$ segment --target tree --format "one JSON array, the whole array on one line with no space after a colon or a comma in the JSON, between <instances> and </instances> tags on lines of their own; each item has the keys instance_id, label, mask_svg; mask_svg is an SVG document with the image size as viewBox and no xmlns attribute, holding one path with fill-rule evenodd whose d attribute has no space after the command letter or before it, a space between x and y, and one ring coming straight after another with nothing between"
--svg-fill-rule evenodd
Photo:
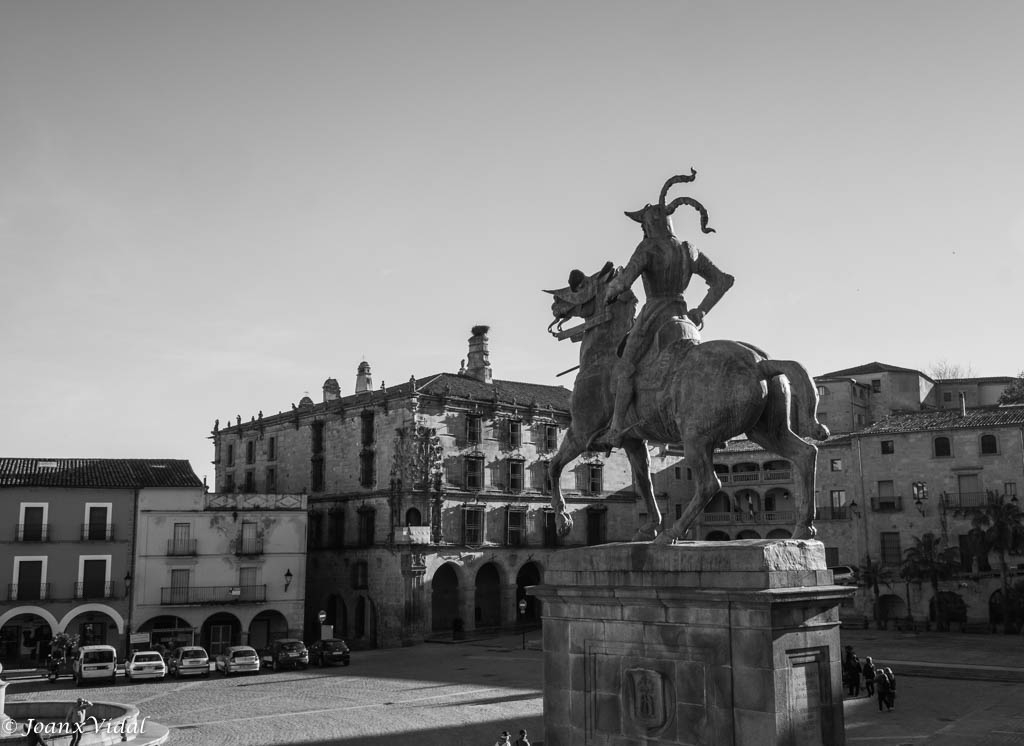
<instances>
[{"instance_id":1,"label":"tree","mask_svg":"<svg viewBox=\"0 0 1024 746\"><path fill-rule=\"evenodd\" d=\"M1011 384L1010 383L1000 396L997 403L1001 405L1014 404L1024 404L1024 370L1022 370Z\"/></svg>"},{"instance_id":2,"label":"tree","mask_svg":"<svg viewBox=\"0 0 1024 746\"><path fill-rule=\"evenodd\" d=\"M945 604L939 592L939 581L950 579L960 565L957 550L947 546L944 540L929 532L920 537L913 537L914 545L904 550L904 558L900 570L901 577L916 582L928 581L932 589L935 602L936 624L939 629L944 629L948 626Z\"/></svg>"},{"instance_id":3,"label":"tree","mask_svg":"<svg viewBox=\"0 0 1024 746\"><path fill-rule=\"evenodd\" d=\"M974 377L973 365L968 364L964 366L958 363L952 363L946 360L929 363L927 370L929 376L935 380L943 380Z\"/></svg>"},{"instance_id":4,"label":"tree","mask_svg":"<svg viewBox=\"0 0 1024 746\"><path fill-rule=\"evenodd\" d=\"M1016 555L1024 551L1024 514L1014 500L1007 500L1005 495L998 495L990 490L985 506L971 510L971 520L973 529L981 533L986 551L995 551L999 559L1004 604L1007 611L1004 615L1004 630L1008 633L1013 633L1015 626L1015 620L1009 612L1010 592L1006 554Z\"/></svg>"},{"instance_id":5,"label":"tree","mask_svg":"<svg viewBox=\"0 0 1024 746\"><path fill-rule=\"evenodd\" d=\"M872 590L874 595L873 616L877 628L881 629L885 628L886 620L881 618L880 599L880 591L879 586L884 584L890 588L892 587L892 574L889 568L873 561L870 556L865 556L865 562L857 568L857 579L859 584Z\"/></svg>"}]
</instances>

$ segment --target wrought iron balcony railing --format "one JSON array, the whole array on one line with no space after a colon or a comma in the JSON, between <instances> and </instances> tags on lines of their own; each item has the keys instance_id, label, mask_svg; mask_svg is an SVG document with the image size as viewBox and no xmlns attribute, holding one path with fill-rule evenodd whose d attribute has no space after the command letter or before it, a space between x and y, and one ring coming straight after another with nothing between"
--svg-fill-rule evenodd
<instances>
[{"instance_id":1,"label":"wrought iron balcony railing","mask_svg":"<svg viewBox=\"0 0 1024 746\"><path fill-rule=\"evenodd\" d=\"M959 493L944 493L943 500L946 507L959 508L966 508L983 507L989 502L990 498L989 494L985 492L961 492Z\"/></svg>"},{"instance_id":2,"label":"wrought iron balcony railing","mask_svg":"<svg viewBox=\"0 0 1024 746\"><path fill-rule=\"evenodd\" d=\"M111 580L107 582L79 582L75 583L75 599L97 599L101 598L106 599L113 598L114 594L114 584Z\"/></svg>"},{"instance_id":3,"label":"wrought iron balcony railing","mask_svg":"<svg viewBox=\"0 0 1024 746\"><path fill-rule=\"evenodd\" d=\"M170 539L167 543L167 556L193 556L197 554L197 539Z\"/></svg>"},{"instance_id":4,"label":"wrought iron balcony railing","mask_svg":"<svg viewBox=\"0 0 1024 746\"><path fill-rule=\"evenodd\" d=\"M81 525L81 541L114 541L114 528L113 524L86 523Z\"/></svg>"},{"instance_id":5,"label":"wrought iron balcony railing","mask_svg":"<svg viewBox=\"0 0 1024 746\"><path fill-rule=\"evenodd\" d=\"M903 512L903 502L901 496L886 496L884 497L873 497L870 499L872 512Z\"/></svg>"},{"instance_id":6,"label":"wrought iron balcony railing","mask_svg":"<svg viewBox=\"0 0 1024 746\"><path fill-rule=\"evenodd\" d=\"M209 605L239 603L262 603L266 601L266 585L238 585L234 586L209 586L161 587L161 605Z\"/></svg>"},{"instance_id":7,"label":"wrought iron balcony railing","mask_svg":"<svg viewBox=\"0 0 1024 746\"><path fill-rule=\"evenodd\" d=\"M48 600L51 598L50 587L51 583L23 584L8 584L7 601L15 601Z\"/></svg>"},{"instance_id":8,"label":"wrought iron balcony railing","mask_svg":"<svg viewBox=\"0 0 1024 746\"><path fill-rule=\"evenodd\" d=\"M15 533L14 540L20 542L49 541L49 524L17 524L15 527Z\"/></svg>"}]
</instances>

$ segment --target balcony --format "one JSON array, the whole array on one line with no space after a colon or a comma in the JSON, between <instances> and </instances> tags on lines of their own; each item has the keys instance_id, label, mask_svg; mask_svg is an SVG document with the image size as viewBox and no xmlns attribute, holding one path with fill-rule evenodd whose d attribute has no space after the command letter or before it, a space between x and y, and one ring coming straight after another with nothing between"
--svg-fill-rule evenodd
<instances>
[{"instance_id":1,"label":"balcony","mask_svg":"<svg viewBox=\"0 0 1024 746\"><path fill-rule=\"evenodd\" d=\"M263 539L258 537L254 538L239 538L235 551L236 556L256 556L263 555Z\"/></svg>"},{"instance_id":2,"label":"balcony","mask_svg":"<svg viewBox=\"0 0 1024 746\"><path fill-rule=\"evenodd\" d=\"M716 474L723 485L730 482L730 474L726 472L716 472Z\"/></svg>"},{"instance_id":3,"label":"balcony","mask_svg":"<svg viewBox=\"0 0 1024 746\"><path fill-rule=\"evenodd\" d=\"M40 584L8 584L7 601L43 601L51 599L50 587L50 583L42 583Z\"/></svg>"},{"instance_id":4,"label":"balcony","mask_svg":"<svg viewBox=\"0 0 1024 746\"><path fill-rule=\"evenodd\" d=\"M114 526L111 524L103 524L93 523L91 524L82 524L81 527L80 537L82 541L114 541Z\"/></svg>"},{"instance_id":5,"label":"balcony","mask_svg":"<svg viewBox=\"0 0 1024 746\"><path fill-rule=\"evenodd\" d=\"M903 507L902 498L899 496L887 496L883 497L874 497L870 498L872 512L888 513L897 512L903 512Z\"/></svg>"},{"instance_id":6,"label":"balcony","mask_svg":"<svg viewBox=\"0 0 1024 746\"><path fill-rule=\"evenodd\" d=\"M431 526L407 526L396 530L394 540L396 544L416 544L423 545L430 544L431 540Z\"/></svg>"},{"instance_id":7,"label":"balcony","mask_svg":"<svg viewBox=\"0 0 1024 746\"><path fill-rule=\"evenodd\" d=\"M760 471L751 471L747 472L734 472L730 474L730 481L734 483L743 483L756 482L761 480L762 476Z\"/></svg>"},{"instance_id":8,"label":"balcony","mask_svg":"<svg viewBox=\"0 0 1024 746\"><path fill-rule=\"evenodd\" d=\"M828 520L845 520L850 518L850 511L848 506L817 506L815 520L825 521Z\"/></svg>"},{"instance_id":9,"label":"balcony","mask_svg":"<svg viewBox=\"0 0 1024 746\"><path fill-rule=\"evenodd\" d=\"M161 587L161 605L213 605L247 603L262 603L266 601L266 585L238 585L234 586L211 586Z\"/></svg>"},{"instance_id":10,"label":"balcony","mask_svg":"<svg viewBox=\"0 0 1024 746\"><path fill-rule=\"evenodd\" d=\"M962 493L944 493L943 500L946 507L957 508L973 508L986 506L990 499L989 494L985 492L966 492Z\"/></svg>"},{"instance_id":11,"label":"balcony","mask_svg":"<svg viewBox=\"0 0 1024 746\"><path fill-rule=\"evenodd\" d=\"M170 539L167 543L167 556L195 556L197 553L197 539Z\"/></svg>"},{"instance_id":12,"label":"balcony","mask_svg":"<svg viewBox=\"0 0 1024 746\"><path fill-rule=\"evenodd\" d=\"M114 597L114 583L110 581L108 582L89 582L91 583L79 582L75 583L75 599L108 599Z\"/></svg>"},{"instance_id":13,"label":"balcony","mask_svg":"<svg viewBox=\"0 0 1024 746\"><path fill-rule=\"evenodd\" d=\"M702 523L707 524L752 524L775 523L792 523L795 519L795 511L778 511L743 512L706 512L702 514Z\"/></svg>"},{"instance_id":14,"label":"balcony","mask_svg":"<svg viewBox=\"0 0 1024 746\"><path fill-rule=\"evenodd\" d=\"M785 470L771 470L763 472L765 481L792 481L792 470L787 469Z\"/></svg>"},{"instance_id":15,"label":"balcony","mask_svg":"<svg viewBox=\"0 0 1024 746\"><path fill-rule=\"evenodd\" d=\"M44 542L49 541L49 524L17 524L15 527L14 541L23 542Z\"/></svg>"}]
</instances>

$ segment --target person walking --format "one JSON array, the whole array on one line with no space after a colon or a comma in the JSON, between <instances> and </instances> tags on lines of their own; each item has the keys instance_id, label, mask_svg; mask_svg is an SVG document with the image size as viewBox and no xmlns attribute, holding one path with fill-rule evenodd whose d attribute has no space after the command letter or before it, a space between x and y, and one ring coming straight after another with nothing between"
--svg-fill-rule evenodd
<instances>
[{"instance_id":1,"label":"person walking","mask_svg":"<svg viewBox=\"0 0 1024 746\"><path fill-rule=\"evenodd\" d=\"M86 721L86 714L87 708L93 706L93 703L83 698L78 698L76 702L71 704L66 712L65 719L69 727L71 733L70 746L78 746L83 737L83 731Z\"/></svg>"},{"instance_id":2,"label":"person walking","mask_svg":"<svg viewBox=\"0 0 1024 746\"><path fill-rule=\"evenodd\" d=\"M512 746L531 746L530 742L528 739L527 732L524 728L519 731L519 736Z\"/></svg>"},{"instance_id":3,"label":"person walking","mask_svg":"<svg viewBox=\"0 0 1024 746\"><path fill-rule=\"evenodd\" d=\"M887 667L885 670L887 680L889 684L889 690L888 699L889 709L893 709L895 705L896 687L895 676L891 667Z\"/></svg>"},{"instance_id":4,"label":"person walking","mask_svg":"<svg viewBox=\"0 0 1024 746\"><path fill-rule=\"evenodd\" d=\"M892 708L892 702L890 698L891 690L889 680L884 670L876 667L875 689L877 696L879 712L886 706L890 711Z\"/></svg>"},{"instance_id":5,"label":"person walking","mask_svg":"<svg viewBox=\"0 0 1024 746\"><path fill-rule=\"evenodd\" d=\"M866 696L874 696L875 676L875 668L872 657L867 656L863 664L862 669Z\"/></svg>"},{"instance_id":6,"label":"person walking","mask_svg":"<svg viewBox=\"0 0 1024 746\"><path fill-rule=\"evenodd\" d=\"M861 666L859 660L856 655L851 654L848 658L846 667L847 685L848 694L855 697L859 696L861 687L860 683L861 671Z\"/></svg>"},{"instance_id":7,"label":"person walking","mask_svg":"<svg viewBox=\"0 0 1024 746\"><path fill-rule=\"evenodd\" d=\"M511 746L511 734L507 731L503 731L499 736L497 741L495 742L494 746Z\"/></svg>"}]
</instances>

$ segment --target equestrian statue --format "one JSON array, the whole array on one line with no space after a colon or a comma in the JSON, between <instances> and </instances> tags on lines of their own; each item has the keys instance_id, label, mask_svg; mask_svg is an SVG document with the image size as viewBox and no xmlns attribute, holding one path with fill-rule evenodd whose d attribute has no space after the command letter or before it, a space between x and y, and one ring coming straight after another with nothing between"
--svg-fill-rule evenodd
<instances>
[{"instance_id":1,"label":"equestrian statue","mask_svg":"<svg viewBox=\"0 0 1024 746\"><path fill-rule=\"evenodd\" d=\"M705 317L733 284L733 277L719 270L703 253L675 236L671 216L681 204L695 208L700 215L702 232L709 233L707 209L692 197L680 197L665 204L671 186L695 180L693 168L690 174L670 177L662 189L658 203L625 214L642 226L644 237L625 267L617 268L610 262L591 276L574 268L567 287L551 291L553 320L547 329L557 338L580 342L580 362L571 400L571 424L548 469L559 535L566 535L573 525L558 483L564 466L585 452L623 448L630 462L636 483L646 506L647 522L639 528L632 540L666 543L681 539L722 485L713 468L714 448L741 434L767 450L790 460L797 474L796 519L792 539L814 538L814 485L817 448L809 439L825 440L829 430L816 419L817 390L805 367L794 361L774 360L752 344L723 340L701 342L700 331ZM692 471L696 492L678 520L661 533L661 515L653 491L647 441L683 445L687 465ZM694 273L708 284L706 296L691 309L683 296ZM647 302L634 319L638 300L630 286L642 277ZM562 325L577 316L583 323L566 330Z\"/></svg>"}]
</instances>

